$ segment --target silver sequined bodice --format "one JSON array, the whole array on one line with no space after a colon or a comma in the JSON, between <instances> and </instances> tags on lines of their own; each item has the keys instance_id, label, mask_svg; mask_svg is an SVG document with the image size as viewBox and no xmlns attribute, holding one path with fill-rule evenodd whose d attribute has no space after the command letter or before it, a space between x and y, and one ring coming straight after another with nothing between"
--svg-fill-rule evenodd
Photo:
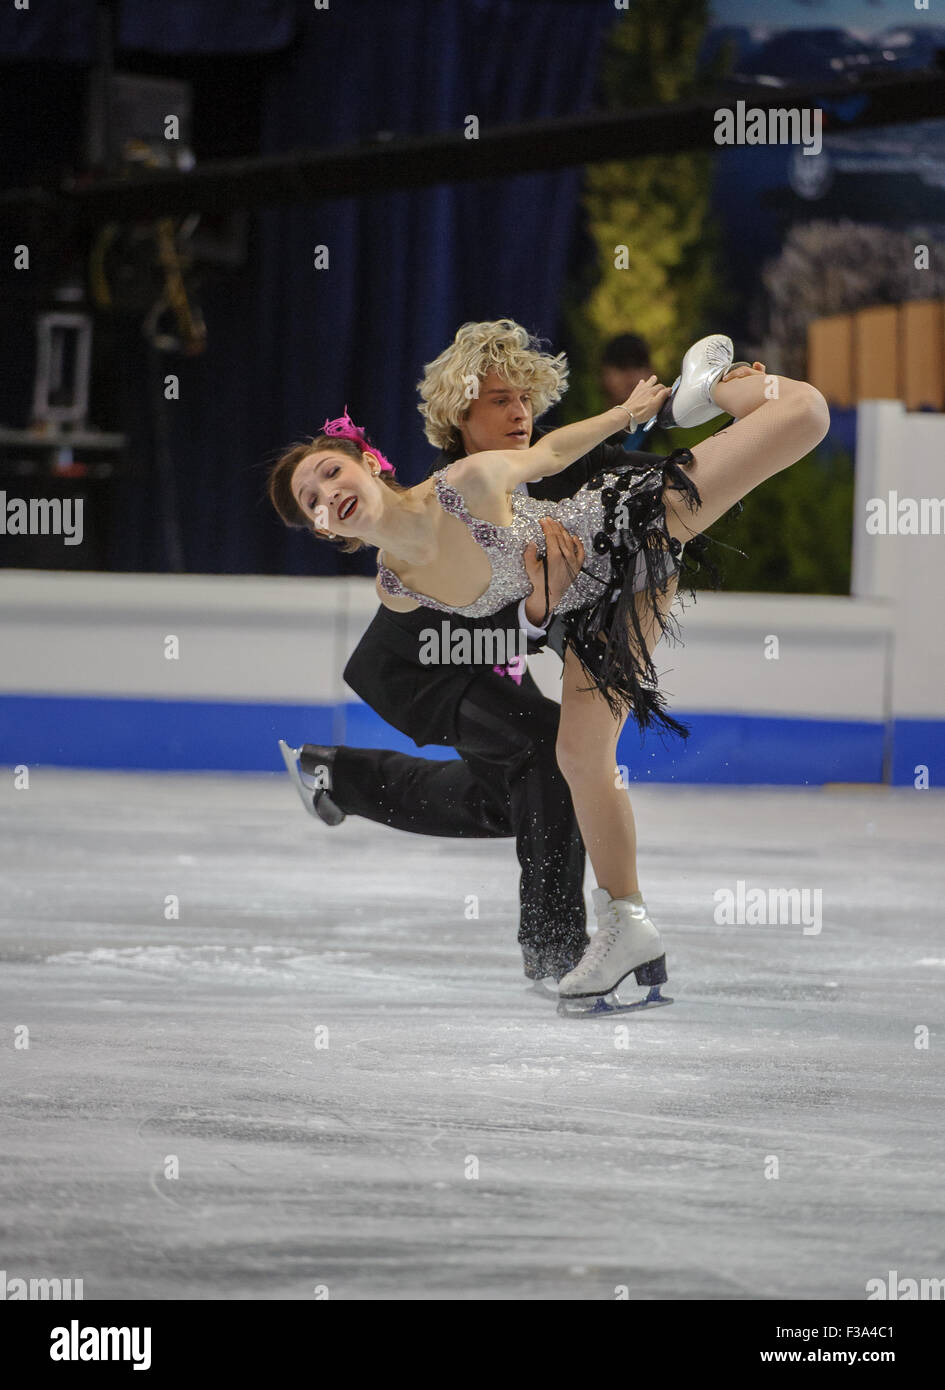
<instances>
[{"instance_id":1,"label":"silver sequined bodice","mask_svg":"<svg viewBox=\"0 0 945 1390\"><path fill-rule=\"evenodd\" d=\"M433 475L437 499L446 511L466 523L474 540L488 555L492 569L491 581L482 595L466 607L452 607L407 588L399 578L378 559L379 582L388 594L415 599L420 605L473 618L484 618L529 595L533 589L524 565L523 552L530 543L537 542L539 553L544 551L544 535L539 522L542 517L552 517L582 542L585 552L582 568L554 610L559 615L591 605L600 597L611 571L610 554L595 554L593 541L604 525L604 507L601 488L582 487L575 495L557 502L537 499L519 491L509 495L514 519L509 526L500 526L471 516L460 493L445 480L449 465ZM618 474L603 472L604 486L615 483ZM625 494L629 502L634 494L632 488ZM659 471L659 463L649 472Z\"/></svg>"}]
</instances>

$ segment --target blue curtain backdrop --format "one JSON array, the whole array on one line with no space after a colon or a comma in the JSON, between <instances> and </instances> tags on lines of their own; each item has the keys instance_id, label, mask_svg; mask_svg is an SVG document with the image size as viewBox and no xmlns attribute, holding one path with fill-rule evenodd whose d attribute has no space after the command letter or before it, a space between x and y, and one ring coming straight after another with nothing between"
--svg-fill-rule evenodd
<instances>
[{"instance_id":1,"label":"blue curtain backdrop","mask_svg":"<svg viewBox=\"0 0 945 1390\"><path fill-rule=\"evenodd\" d=\"M371 553L349 557L280 526L264 496L265 461L294 439L313 434L346 404L410 483L425 475L432 456L416 408L416 384L424 363L441 351L464 320L509 316L556 342L560 300L577 214L581 172L576 170L254 211L247 265L200 292L210 343L202 358L162 357L161 370L179 375L181 399L167 407L185 569L203 572L370 573ZM462 130L467 115L477 115L481 128L586 111L592 104L603 39L619 13L596 0L360 0L317 10L306 0L125 2L119 6L119 71L123 49L175 55L260 54L260 153L348 145L385 131L403 136ZM143 339L132 326L114 336L112 358L121 427L131 435L130 470L117 490L112 566L124 570L167 568ZM0 25L0 51L5 59L86 64L94 60L94 4L50 0L22 15L5 7ZM315 247L328 246L330 269L314 269Z\"/></svg>"}]
</instances>

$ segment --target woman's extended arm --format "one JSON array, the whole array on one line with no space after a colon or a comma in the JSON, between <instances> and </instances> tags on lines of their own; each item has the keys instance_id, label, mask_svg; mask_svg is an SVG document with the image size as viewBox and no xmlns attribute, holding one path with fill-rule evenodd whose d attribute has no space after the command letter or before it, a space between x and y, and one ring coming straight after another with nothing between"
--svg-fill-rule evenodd
<instances>
[{"instance_id":1,"label":"woman's extended arm","mask_svg":"<svg viewBox=\"0 0 945 1390\"><path fill-rule=\"evenodd\" d=\"M614 407L601 414L557 429L544 436L531 448L509 456L519 465L517 481L535 481L562 471L607 438L632 424L628 413L619 407Z\"/></svg>"},{"instance_id":2,"label":"woman's extended arm","mask_svg":"<svg viewBox=\"0 0 945 1390\"><path fill-rule=\"evenodd\" d=\"M657 413L671 389L658 383L654 375L646 382L639 382L623 407L616 406L601 414L552 431L527 450L503 453L503 458L508 462L511 487L520 482L535 481L562 471L620 429L633 428L633 419L639 425Z\"/></svg>"}]
</instances>

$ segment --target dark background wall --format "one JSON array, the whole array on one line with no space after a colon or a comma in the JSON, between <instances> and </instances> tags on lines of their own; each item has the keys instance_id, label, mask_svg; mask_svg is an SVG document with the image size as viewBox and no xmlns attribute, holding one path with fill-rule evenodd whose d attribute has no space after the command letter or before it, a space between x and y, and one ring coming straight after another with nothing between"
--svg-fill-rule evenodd
<instances>
[{"instance_id":1,"label":"dark background wall","mask_svg":"<svg viewBox=\"0 0 945 1390\"><path fill-rule=\"evenodd\" d=\"M246 216L245 256L237 268L202 266L195 292L208 326L208 349L199 357L149 354L137 313L96 314L90 422L128 435L129 447L118 479L90 495L87 525L108 540L95 550L95 568L246 573L371 573L371 554L348 557L280 526L264 496L266 461L348 405L410 483L425 474L431 457L416 409L416 379L464 320L510 315L571 354L577 386L581 360L562 311L567 292L594 279L593 254L581 205L582 169L254 210ZM85 93L108 31L115 70L187 81L193 93L192 147L197 162L371 143L380 138L462 131L467 116L476 115L482 128L585 112L599 106L603 46L622 18L639 30L652 6L637 0L629 13L597 0L337 0L325 11L303 0L47 0L24 11L0 7L0 190L56 185L83 167ZM716 280L725 305L708 327L732 334L741 357L760 348L769 309L763 274L795 224L846 217L893 228L921 226L923 240L940 239L945 211L935 176L945 139L943 120L845 133L844 124L865 99L856 93L828 104L822 188L792 187L793 150L777 146L721 148L713 162L712 214L722 251ZM759 18L745 0L715 0L702 42L701 63L728 45L735 74L754 81L834 80L836 72L941 67L945 27L919 11L897 26L858 0L825 0L815 14L801 3ZM88 249L69 230L6 211L0 202L0 427L28 425L35 363L35 316L63 280L88 278ZM845 575L800 569L788 579L754 535L755 570L731 575L735 585L845 591ZM835 442L852 455L852 415L837 411ZM660 5L654 41L672 48L673 24ZM164 402L160 387L169 371L180 377L180 401ZM30 272L12 270L12 246L31 246ZM842 517L832 547L848 559L848 529ZM331 268L315 270L312 253L327 245ZM587 368L589 409L597 381L594 361ZM625 104L632 107L642 88L630 82ZM692 336L707 329L693 309ZM798 470L783 485L797 491Z\"/></svg>"},{"instance_id":2,"label":"dark background wall","mask_svg":"<svg viewBox=\"0 0 945 1390\"><path fill-rule=\"evenodd\" d=\"M169 489L154 469L155 438L162 424L146 345L135 319L97 320L91 423L130 435L126 472L116 488L111 568L159 570L170 565L162 510L175 494L183 568L201 572L370 573L371 554L347 557L280 526L264 496L265 460L347 406L411 483L426 473L431 457L416 409L415 381L464 320L510 316L553 340L558 332L559 300L575 229L580 170L266 209L250 213L246 262L237 270L213 270L197 292L209 328L203 356L163 355L157 366L180 377L180 400L163 407L172 475ZM587 110L592 102L601 43L617 12L591 0L469 0L465 2L364 0L319 11L303 0L221 4L216 0L150 5L144 0L124 0L115 13L115 69L187 79L194 88L193 146L197 160L348 145L387 132L406 136L460 130L471 113L482 127ZM5 186L55 182L81 159L83 90L96 53L96 5L52 2L0 20L0 148ZM0 424L27 424L33 367L33 306L9 294L0 371ZM329 247L330 269L313 269L314 247ZM29 241L28 230L6 229L18 241Z\"/></svg>"}]
</instances>

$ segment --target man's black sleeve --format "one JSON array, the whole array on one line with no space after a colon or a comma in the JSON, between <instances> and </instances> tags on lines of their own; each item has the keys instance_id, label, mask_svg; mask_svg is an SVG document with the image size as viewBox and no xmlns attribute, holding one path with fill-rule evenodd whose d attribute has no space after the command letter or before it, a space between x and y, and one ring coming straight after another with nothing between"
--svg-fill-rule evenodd
<instances>
[{"instance_id":1,"label":"man's black sleeve","mask_svg":"<svg viewBox=\"0 0 945 1390\"><path fill-rule=\"evenodd\" d=\"M596 446L561 472L549 476L530 490L537 495L547 494L556 499L573 495L596 474L606 471L625 470L629 467L634 469L643 470L653 466L653 455L640 451L626 451L618 445L603 443Z\"/></svg>"}]
</instances>

